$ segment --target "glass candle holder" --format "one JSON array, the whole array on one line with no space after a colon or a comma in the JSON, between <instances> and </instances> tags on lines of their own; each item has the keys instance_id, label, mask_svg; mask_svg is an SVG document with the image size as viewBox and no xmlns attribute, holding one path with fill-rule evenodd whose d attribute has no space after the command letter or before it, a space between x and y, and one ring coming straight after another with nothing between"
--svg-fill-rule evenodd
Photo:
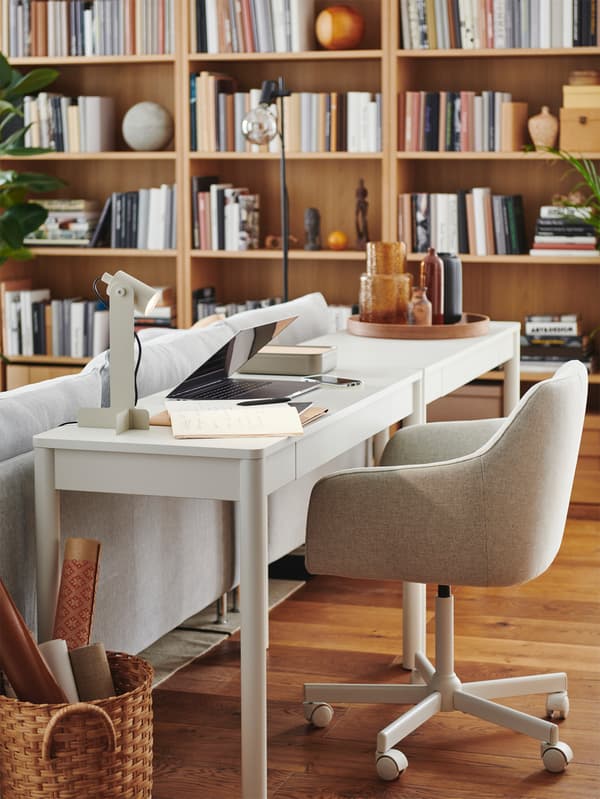
<instances>
[{"instance_id":1,"label":"glass candle holder","mask_svg":"<svg viewBox=\"0 0 600 799\"><path fill-rule=\"evenodd\" d=\"M362 322L397 324L407 324L409 300L412 283L412 275L408 273L393 275L371 275L363 272L360 279L359 306L359 317Z\"/></svg>"},{"instance_id":2,"label":"glass candle holder","mask_svg":"<svg viewBox=\"0 0 600 799\"><path fill-rule=\"evenodd\" d=\"M406 256L406 245L402 242L367 242L366 249L367 267L366 267L368 275L397 275L405 272Z\"/></svg>"}]
</instances>

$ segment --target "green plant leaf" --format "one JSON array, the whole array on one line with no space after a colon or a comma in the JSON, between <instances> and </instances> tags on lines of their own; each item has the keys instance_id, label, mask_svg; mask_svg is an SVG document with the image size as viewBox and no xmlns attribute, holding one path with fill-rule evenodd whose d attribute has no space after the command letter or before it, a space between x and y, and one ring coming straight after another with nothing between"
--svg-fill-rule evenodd
<instances>
[{"instance_id":1,"label":"green plant leaf","mask_svg":"<svg viewBox=\"0 0 600 799\"><path fill-rule=\"evenodd\" d=\"M18 97L33 93L45 87L51 83L57 78L59 73L56 70L48 68L39 68L31 71L25 75L19 78L17 82L12 85L7 93L7 98Z\"/></svg>"},{"instance_id":2,"label":"green plant leaf","mask_svg":"<svg viewBox=\"0 0 600 799\"><path fill-rule=\"evenodd\" d=\"M12 208L0 215L0 240L4 240L8 246L17 251L22 246L25 234L20 222L19 217L13 213Z\"/></svg>"},{"instance_id":3,"label":"green plant leaf","mask_svg":"<svg viewBox=\"0 0 600 799\"><path fill-rule=\"evenodd\" d=\"M46 219L48 214L46 209L36 203L25 202L11 207L10 214L19 221L18 222L22 229L25 236L30 233L38 229Z\"/></svg>"},{"instance_id":4,"label":"green plant leaf","mask_svg":"<svg viewBox=\"0 0 600 799\"><path fill-rule=\"evenodd\" d=\"M39 173L32 173L25 172L21 173L17 173L13 180L13 185L18 188L25 188L29 191L37 192L37 193L50 191L61 187L65 185L63 181L56 177Z\"/></svg>"},{"instance_id":5,"label":"green plant leaf","mask_svg":"<svg viewBox=\"0 0 600 799\"><path fill-rule=\"evenodd\" d=\"M12 79L13 74L13 70L4 55L0 52L0 88L4 88L9 85Z\"/></svg>"}]
</instances>

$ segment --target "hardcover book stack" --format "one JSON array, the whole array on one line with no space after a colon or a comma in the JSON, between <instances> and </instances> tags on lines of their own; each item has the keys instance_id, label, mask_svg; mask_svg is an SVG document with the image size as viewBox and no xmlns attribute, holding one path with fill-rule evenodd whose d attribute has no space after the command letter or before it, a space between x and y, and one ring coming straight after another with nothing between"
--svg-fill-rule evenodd
<instances>
[{"instance_id":1,"label":"hardcover book stack","mask_svg":"<svg viewBox=\"0 0 600 799\"><path fill-rule=\"evenodd\" d=\"M77 199L36 199L35 202L45 208L48 214L44 223L23 241L27 246L88 246L95 232L99 218L99 205L95 200Z\"/></svg>"},{"instance_id":2,"label":"hardcover book stack","mask_svg":"<svg viewBox=\"0 0 600 799\"><path fill-rule=\"evenodd\" d=\"M95 247L130 248L137 249L160 250L175 249L177 239L177 216L175 186L161 183L161 186L125 192L114 192L106 201L93 237L88 246Z\"/></svg>"},{"instance_id":3,"label":"hardcover book stack","mask_svg":"<svg viewBox=\"0 0 600 799\"><path fill-rule=\"evenodd\" d=\"M222 53L265 52L299 52L314 49L315 45L314 27L315 13L314 0L241 0L220 2L201 0L189 0L191 16L190 44L192 52Z\"/></svg>"},{"instance_id":4,"label":"hardcover book stack","mask_svg":"<svg viewBox=\"0 0 600 799\"><path fill-rule=\"evenodd\" d=\"M483 91L479 94L472 90L437 92L423 91L408 91L399 94L399 106L398 149L408 151L463 151L492 152L521 150L526 141L527 102L513 102L511 93L499 91Z\"/></svg>"},{"instance_id":5,"label":"hardcover book stack","mask_svg":"<svg viewBox=\"0 0 600 799\"><path fill-rule=\"evenodd\" d=\"M247 187L235 187L232 183L220 182L217 176L193 176L192 181L192 228L194 249L209 250L224 250L241 251L259 248L260 214L260 195L251 193Z\"/></svg>"},{"instance_id":6,"label":"hardcover book stack","mask_svg":"<svg viewBox=\"0 0 600 799\"><path fill-rule=\"evenodd\" d=\"M379 152L382 148L381 132L382 124L381 94L362 91L341 92L295 92L283 99L285 119L285 147L289 152ZM224 74L203 71L190 74L190 133L191 149L203 152L231 151L235 152L278 151L280 147L279 137L275 137L268 145L260 146L249 143L242 134L242 121L247 113L259 104L261 93L259 88L239 92L236 79Z\"/></svg>"},{"instance_id":7,"label":"hardcover book stack","mask_svg":"<svg viewBox=\"0 0 600 799\"><path fill-rule=\"evenodd\" d=\"M7 356L50 355L54 356L91 357L108 348L108 311L100 302L79 298L52 299L48 288L32 289L30 280L3 280L0 284L0 300L2 315L2 353Z\"/></svg>"},{"instance_id":8,"label":"hardcover book stack","mask_svg":"<svg viewBox=\"0 0 600 799\"><path fill-rule=\"evenodd\" d=\"M115 149L115 108L114 97L86 96L70 97L41 91L37 96L24 96L23 101L23 121L25 126L24 143L26 147L42 147L61 152L91 152L110 151Z\"/></svg>"},{"instance_id":9,"label":"hardcover book stack","mask_svg":"<svg viewBox=\"0 0 600 799\"><path fill-rule=\"evenodd\" d=\"M594 368L594 344L592 339L582 333L581 318L578 314L563 314L559 315L527 315L524 324L524 333L521 337L521 371L555 371L562 363L572 360L580 360L590 372Z\"/></svg>"},{"instance_id":10,"label":"hardcover book stack","mask_svg":"<svg viewBox=\"0 0 600 799\"><path fill-rule=\"evenodd\" d=\"M174 52L174 14L177 0L0 0L0 50L9 57L59 57L70 56L168 54Z\"/></svg>"},{"instance_id":11,"label":"hardcover book stack","mask_svg":"<svg viewBox=\"0 0 600 799\"><path fill-rule=\"evenodd\" d=\"M580 206L553 206L542 206L536 223L533 247L530 250L530 255L536 256L583 257L600 257L600 252L597 247L597 240L595 228L589 222L591 215L591 209Z\"/></svg>"},{"instance_id":12,"label":"hardcover book stack","mask_svg":"<svg viewBox=\"0 0 600 799\"><path fill-rule=\"evenodd\" d=\"M437 49L460 48L464 49L507 48L566 48L596 45L600 5L589 0L476 0L400 0L403 49Z\"/></svg>"},{"instance_id":13,"label":"hardcover book stack","mask_svg":"<svg viewBox=\"0 0 600 799\"><path fill-rule=\"evenodd\" d=\"M404 193L399 195L398 239L405 242L408 252L426 252L429 247L435 247L438 252L449 252L482 255L500 254L505 255L526 253L526 247L522 195L492 195L490 187L475 187L454 193Z\"/></svg>"}]
</instances>

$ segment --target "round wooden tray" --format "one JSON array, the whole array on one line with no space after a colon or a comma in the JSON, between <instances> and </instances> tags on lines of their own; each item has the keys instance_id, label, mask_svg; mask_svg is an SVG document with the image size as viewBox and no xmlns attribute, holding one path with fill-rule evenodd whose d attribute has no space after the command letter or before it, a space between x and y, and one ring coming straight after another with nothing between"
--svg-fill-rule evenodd
<instances>
[{"instance_id":1,"label":"round wooden tray","mask_svg":"<svg viewBox=\"0 0 600 799\"><path fill-rule=\"evenodd\" d=\"M379 338L400 338L424 340L431 339L445 339L481 336L487 334L489 327L489 317L483 314L463 313L461 321L453 324L443 325L414 325L392 324L361 322L358 315L350 316L348 320L348 331L354 335Z\"/></svg>"}]
</instances>

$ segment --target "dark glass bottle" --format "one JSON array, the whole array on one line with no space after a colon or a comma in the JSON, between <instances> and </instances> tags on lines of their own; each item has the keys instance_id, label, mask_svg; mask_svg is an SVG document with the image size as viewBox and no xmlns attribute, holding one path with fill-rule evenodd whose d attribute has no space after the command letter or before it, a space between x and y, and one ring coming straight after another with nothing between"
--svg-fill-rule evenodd
<instances>
[{"instance_id":1,"label":"dark glass bottle","mask_svg":"<svg viewBox=\"0 0 600 799\"><path fill-rule=\"evenodd\" d=\"M460 258L455 253L438 253L439 257L443 260L444 268L444 324L453 324L462 320L462 266Z\"/></svg>"},{"instance_id":2,"label":"dark glass bottle","mask_svg":"<svg viewBox=\"0 0 600 799\"><path fill-rule=\"evenodd\" d=\"M428 296L432 306L432 324L444 324L444 264L442 260L436 253L436 248L430 247L426 255L421 262L420 269L420 283L421 287L427 287Z\"/></svg>"}]
</instances>

